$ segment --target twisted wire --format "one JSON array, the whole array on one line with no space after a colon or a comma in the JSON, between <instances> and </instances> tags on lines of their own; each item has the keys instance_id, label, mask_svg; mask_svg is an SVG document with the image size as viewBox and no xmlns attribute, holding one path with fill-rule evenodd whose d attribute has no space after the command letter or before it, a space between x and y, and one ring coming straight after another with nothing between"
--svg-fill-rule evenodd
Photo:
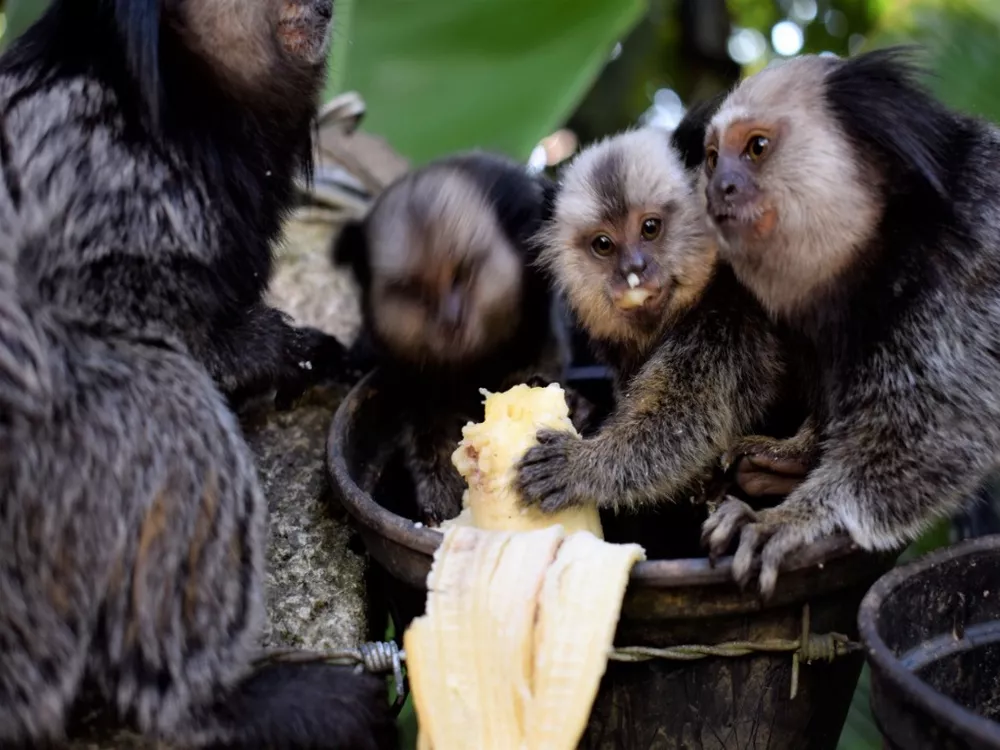
<instances>
[{"instance_id":1,"label":"twisted wire","mask_svg":"<svg viewBox=\"0 0 1000 750\"><path fill-rule=\"evenodd\" d=\"M817 634L811 632L809 605L803 607L801 636L796 639L771 638L755 641L741 640L712 645L698 644L672 646L663 648L640 646L612 648L607 658L612 661L635 663L658 659L677 661L693 661L710 657L737 658L756 653L787 653L792 655L791 698L795 698L798 691L799 666L819 661L832 662L838 658L862 650L862 645L849 639L846 635L834 632ZM268 652L258 661L319 662L354 665L374 674L393 673L398 704L405 700L406 690L402 669L406 656L394 641L363 643L356 648L322 653L294 650L279 650Z\"/></svg>"}]
</instances>

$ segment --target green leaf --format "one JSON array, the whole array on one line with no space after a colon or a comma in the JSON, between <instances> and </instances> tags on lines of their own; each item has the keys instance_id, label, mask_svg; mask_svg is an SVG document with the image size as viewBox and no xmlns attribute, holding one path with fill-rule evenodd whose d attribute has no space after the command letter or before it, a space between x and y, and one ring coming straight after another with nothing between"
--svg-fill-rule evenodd
<instances>
[{"instance_id":1,"label":"green leaf","mask_svg":"<svg viewBox=\"0 0 1000 750\"><path fill-rule=\"evenodd\" d=\"M613 46L638 21L646 7L645 0L380 0L359 0L353 9L349 28L339 27L334 50L347 45L344 87L360 92L368 106L365 128L382 136L416 165L455 150L478 147L497 150L525 160L539 140L560 126L573 111L608 60Z\"/></svg>"},{"instance_id":2,"label":"green leaf","mask_svg":"<svg viewBox=\"0 0 1000 750\"><path fill-rule=\"evenodd\" d=\"M862 671L838 745L837 750L882 750L882 738L875 724L871 714L869 700L869 669L866 663Z\"/></svg>"},{"instance_id":3,"label":"green leaf","mask_svg":"<svg viewBox=\"0 0 1000 750\"><path fill-rule=\"evenodd\" d=\"M1000 4L993 0L956 0L946 3L922 1L892 19L872 41L874 47L909 41L922 45L929 54L926 64L934 73L928 83L937 96L950 106L1000 123L1000 47L997 43L1000 33Z\"/></svg>"},{"instance_id":4,"label":"green leaf","mask_svg":"<svg viewBox=\"0 0 1000 750\"><path fill-rule=\"evenodd\" d=\"M0 37L0 50L4 49L36 20L41 16L48 4L48 0L5 0L4 7L5 26L2 37Z\"/></svg>"}]
</instances>

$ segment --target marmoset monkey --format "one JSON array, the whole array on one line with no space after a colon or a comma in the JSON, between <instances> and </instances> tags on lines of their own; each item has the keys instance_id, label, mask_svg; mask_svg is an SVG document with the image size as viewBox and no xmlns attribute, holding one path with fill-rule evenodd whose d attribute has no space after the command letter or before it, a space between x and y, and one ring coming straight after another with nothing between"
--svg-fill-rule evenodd
<instances>
[{"instance_id":1,"label":"marmoset monkey","mask_svg":"<svg viewBox=\"0 0 1000 750\"><path fill-rule=\"evenodd\" d=\"M345 226L334 247L334 262L350 267L362 290L363 330L352 358L378 364L389 385L379 388L384 397L399 399L401 459L413 484L418 520L433 525L459 514L464 482L450 461L465 423L482 419L482 388L499 392L519 382L542 384L560 379L564 365L553 328L553 301L543 274L532 265L536 252L530 241L543 218L548 180L529 174L525 167L495 154L474 152L443 158L408 174L386 188L363 221Z\"/></svg>"},{"instance_id":2,"label":"marmoset monkey","mask_svg":"<svg viewBox=\"0 0 1000 750\"><path fill-rule=\"evenodd\" d=\"M574 313L617 376L617 406L596 435L582 440L562 432L544 431L520 464L518 486L525 500L552 511L569 503L592 502L605 508L636 507L681 498L709 490L721 455L742 435L762 430L778 413L779 398L791 392L781 336L751 295L738 284L730 269L716 262L716 248L691 175L686 172L679 151L665 132L650 128L630 131L598 142L580 153L562 173L551 219L540 232L541 262L550 270Z\"/></svg>"},{"instance_id":3,"label":"marmoset monkey","mask_svg":"<svg viewBox=\"0 0 1000 750\"><path fill-rule=\"evenodd\" d=\"M84 681L97 687L102 703L148 735L182 746L390 748L396 743L383 680L342 667L285 663L253 669L252 660L266 615L263 594L267 507L242 433L212 377L229 393L257 383L296 381L299 361L340 349L319 332L293 329L260 299L269 277L271 245L291 196L293 172L309 161L310 122L324 74L332 13L331 0L55 0L43 17L0 57L0 493L0 745L58 742Z\"/></svg>"},{"instance_id":4,"label":"marmoset monkey","mask_svg":"<svg viewBox=\"0 0 1000 750\"><path fill-rule=\"evenodd\" d=\"M973 492L1000 457L1000 357L994 342L1000 323L1000 131L993 125L948 110L917 82L918 71L903 48L891 48L845 59L806 56L775 65L740 83L715 114L707 134L703 185L723 258L777 321L795 328L819 370L814 408L822 448L818 464L780 506L756 512L737 500L727 500L705 524L705 538L714 555L723 553L739 537L733 573L742 583L750 580L760 560L759 586L766 596L773 592L779 567L791 551L841 529L865 550L892 550L915 538L934 519L954 511Z\"/></svg>"}]
</instances>

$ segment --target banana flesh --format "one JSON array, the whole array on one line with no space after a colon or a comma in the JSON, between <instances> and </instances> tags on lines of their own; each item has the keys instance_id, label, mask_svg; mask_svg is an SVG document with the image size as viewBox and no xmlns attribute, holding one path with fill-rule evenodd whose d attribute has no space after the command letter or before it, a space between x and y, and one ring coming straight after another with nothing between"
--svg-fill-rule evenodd
<instances>
[{"instance_id":1,"label":"banana flesh","mask_svg":"<svg viewBox=\"0 0 1000 750\"><path fill-rule=\"evenodd\" d=\"M517 462L535 443L537 430L546 429L566 431L579 436L570 419L563 389L554 383L542 388L519 384L504 392L486 395L484 421L480 423L470 423L463 428L463 438L452 457L453 463L468 485L463 504L470 512L472 525L482 529L520 531L530 530L559 523L570 533L584 529L603 539L603 533L596 505L587 503L546 515L540 509L522 507L513 483Z\"/></svg>"},{"instance_id":2,"label":"banana flesh","mask_svg":"<svg viewBox=\"0 0 1000 750\"><path fill-rule=\"evenodd\" d=\"M561 387L533 388L522 385L500 394L487 394L485 422L468 425L452 460L469 484L463 516L443 526L444 537L436 552L427 582L428 592L425 615L414 620L404 637L408 673L419 727L418 750L573 750L582 736L610 651L630 570L646 554L637 544L615 545L602 541L599 517L593 504L551 515L522 512L512 482L517 461L532 446L539 427L573 430Z\"/></svg>"}]
</instances>

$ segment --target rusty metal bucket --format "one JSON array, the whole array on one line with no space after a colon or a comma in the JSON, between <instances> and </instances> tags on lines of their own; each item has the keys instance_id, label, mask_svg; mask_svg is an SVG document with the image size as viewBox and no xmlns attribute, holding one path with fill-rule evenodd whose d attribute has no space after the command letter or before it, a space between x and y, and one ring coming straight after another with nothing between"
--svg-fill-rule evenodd
<instances>
[{"instance_id":1,"label":"rusty metal bucket","mask_svg":"<svg viewBox=\"0 0 1000 750\"><path fill-rule=\"evenodd\" d=\"M858 603L871 584L894 564L895 555L870 555L855 548L849 539L837 537L818 542L793 559L781 575L774 597L764 604L753 591L743 592L731 580L731 557L711 568L706 558L649 560L635 566L625 595L612 658L592 710L589 724L579 747L612 750L706 750L710 749L834 750L864 661L855 642ZM377 566L378 592L386 595L404 627L423 611L426 578L441 535L386 509L393 499L370 494L379 481L397 410L381 388L377 370L364 378L345 399L334 417L328 442L328 466L334 484Z\"/></svg>"},{"instance_id":2,"label":"rusty metal bucket","mask_svg":"<svg viewBox=\"0 0 1000 750\"><path fill-rule=\"evenodd\" d=\"M890 750L1000 750L1000 534L974 539L927 555L913 563L893 570L877 582L863 600L859 615L859 627L871 667L871 703L876 722Z\"/></svg>"}]
</instances>

